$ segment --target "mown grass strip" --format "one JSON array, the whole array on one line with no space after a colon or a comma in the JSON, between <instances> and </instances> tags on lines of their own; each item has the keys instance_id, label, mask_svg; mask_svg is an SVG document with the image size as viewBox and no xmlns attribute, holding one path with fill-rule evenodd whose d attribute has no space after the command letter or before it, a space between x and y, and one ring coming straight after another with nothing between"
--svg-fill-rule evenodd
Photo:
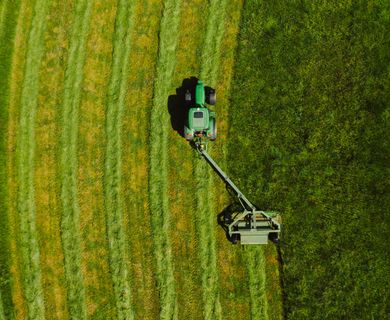
<instances>
[{"instance_id":1,"label":"mown grass strip","mask_svg":"<svg viewBox=\"0 0 390 320\"><path fill-rule=\"evenodd\" d=\"M249 246L245 248L245 261L247 265L249 279L249 283L251 312L251 319L256 320L268 320L268 302L266 294L266 271L265 273L266 261L264 252L264 248L260 246Z\"/></svg>"},{"instance_id":2,"label":"mown grass strip","mask_svg":"<svg viewBox=\"0 0 390 320\"><path fill-rule=\"evenodd\" d=\"M128 252L126 246L126 237L124 228L123 205L123 201L121 192L122 184L121 180L122 174L121 170L122 160L122 124L127 85L129 65L129 56L131 44L131 31L133 24L133 16L134 4L124 0L119 0L115 24L115 30L113 38L113 56L112 69L108 91L106 114L106 139L105 172L104 176L106 217L109 246L110 264L114 288L118 317L121 319L134 319L134 312L132 305L131 290L128 260Z\"/></svg>"},{"instance_id":3,"label":"mown grass strip","mask_svg":"<svg viewBox=\"0 0 390 320\"><path fill-rule=\"evenodd\" d=\"M157 280L160 296L160 305L161 309L160 314L160 319L177 319L178 315L177 308L177 300L175 288L171 246L169 237L170 215L167 190L168 186L168 151L169 115L166 109L166 100L169 95L175 66L175 52L177 44L178 29L180 17L180 0L167 0L164 4L163 14L160 27L160 35L159 52L157 64L157 75L154 87L154 97L151 112L150 153L149 197L150 201L151 217L155 250Z\"/></svg>"},{"instance_id":4,"label":"mown grass strip","mask_svg":"<svg viewBox=\"0 0 390 320\"><path fill-rule=\"evenodd\" d=\"M215 228L215 209L213 205L215 199L214 190L213 178L207 163L202 159L195 159L194 171L196 182L196 192L199 241L199 250L202 272L203 300L204 306L204 319L221 319L222 316L219 295L220 295L219 276L217 265L217 250ZM207 23L206 33L201 60L202 62L200 77L207 85L216 86L217 78L220 61L221 43L224 32L226 9L226 1L217 0L210 2L209 13Z\"/></svg>"},{"instance_id":5,"label":"mown grass strip","mask_svg":"<svg viewBox=\"0 0 390 320\"><path fill-rule=\"evenodd\" d=\"M0 92L0 126L0 218L0 250L0 296L3 296L0 300L0 308L1 306L0 316L10 318L10 314L13 306L12 305L11 287L9 282L10 276L10 241L9 236L11 233L7 212L7 200L8 196L7 179L7 133L8 111L8 106L10 94L10 85L9 83L11 75L12 57L14 50L14 43L15 33L20 5L20 1L11 2L7 1L3 1L1 5L0 18L0 88L4 88Z\"/></svg>"},{"instance_id":6,"label":"mown grass strip","mask_svg":"<svg viewBox=\"0 0 390 320\"><path fill-rule=\"evenodd\" d=\"M78 195L80 211L81 244L81 266L85 289L87 314L88 318L111 319L117 318L113 283L109 263L109 250L106 226L106 219L104 203L104 182L102 178L104 174L104 157L106 148L105 129L105 112L108 86L110 77L112 58L112 39L116 12L117 8L115 3L104 1L94 1L91 14L88 40L86 45L88 54L84 66L83 92L80 104L79 117L78 162L83 165L78 166Z\"/></svg>"},{"instance_id":7,"label":"mown grass strip","mask_svg":"<svg viewBox=\"0 0 390 320\"><path fill-rule=\"evenodd\" d=\"M40 319L44 318L44 301L41 281L40 256L36 225L36 217L34 181L35 151L35 132L34 128L38 97L39 70L44 46L43 37L45 29L46 15L48 7L48 1L42 0L38 0L35 4L33 17L27 46L25 71L21 96L21 103L19 129L17 141L17 162L19 186L18 197L18 208L20 223L20 237L22 260L23 282L23 288L28 310L28 317L34 319Z\"/></svg>"},{"instance_id":8,"label":"mown grass strip","mask_svg":"<svg viewBox=\"0 0 390 320\"><path fill-rule=\"evenodd\" d=\"M150 211L148 205L148 193L144 190L148 190L149 144L149 127L150 109L152 104L153 88L153 82L155 77L158 48L158 38L163 2L162 0L137 1L134 8L133 23L131 41L130 60L126 106L123 118L123 140L122 144L123 150L122 175L123 187L121 191L124 203L124 220L130 253L132 296L137 297L149 297L140 303L134 301L134 311L136 319L157 319L159 314L159 304L155 272L153 239L151 230Z\"/></svg>"},{"instance_id":9,"label":"mown grass strip","mask_svg":"<svg viewBox=\"0 0 390 320\"><path fill-rule=\"evenodd\" d=\"M18 171L16 150L18 141L18 130L20 110L20 100L23 84L28 39L33 13L34 3L21 2L20 6L20 10L15 33L14 52L12 57L11 72L9 84L10 85L8 107L7 140L6 160L7 166L7 215L10 233L18 236L9 238L9 252L10 256L9 260L10 268L10 283L13 307L10 312L17 318L25 319L28 313L26 300L23 291L23 274L22 253L20 250L20 229L20 216L18 212Z\"/></svg>"},{"instance_id":10,"label":"mown grass strip","mask_svg":"<svg viewBox=\"0 0 390 320\"><path fill-rule=\"evenodd\" d=\"M81 94L81 88L83 77L83 68L86 52L86 44L92 1L77 1L74 14L75 19L70 40L69 54L65 74L63 104L62 122L61 147L61 157L60 166L62 187L61 188L62 216L61 226L62 234L62 242L65 260L65 273L68 285L68 302L70 317L78 319L86 319L85 292L80 264L81 255L80 244L80 234L79 217L80 213L77 196L77 151L78 129L78 112Z\"/></svg>"},{"instance_id":11,"label":"mown grass strip","mask_svg":"<svg viewBox=\"0 0 390 320\"><path fill-rule=\"evenodd\" d=\"M231 86L234 71L237 43L238 45L237 36L240 28L241 14L243 4L242 0L228 1L226 11L224 33L220 47L224 49L220 51L220 63L218 69L218 78L216 86L217 94L217 103L215 107L217 116L218 132L218 139L212 144L213 157L222 168L229 169L229 165L235 165L228 162L226 158L228 152L227 148L229 123L228 118L230 111ZM221 293L220 297L222 313L222 318L227 320L234 319L250 319L250 297L249 280L247 269L241 266L245 265L242 246L232 245L226 238L224 231L218 225L217 230L218 266L220 276L219 280ZM220 178L214 178L214 189L223 191L216 193L214 202L218 213L223 210L232 203L232 199L225 190L225 185ZM234 305L230 302L234 300ZM238 106L232 106L234 109Z\"/></svg>"},{"instance_id":12,"label":"mown grass strip","mask_svg":"<svg viewBox=\"0 0 390 320\"><path fill-rule=\"evenodd\" d=\"M169 169L168 193L171 224L170 231L170 238L173 257L178 257L173 262L174 273L177 296L178 314L178 319L204 319L201 311L203 306L201 272L200 261L197 257L199 248L198 235L196 231L196 225L197 217L193 192L195 185L193 174L193 164L191 160L194 151L185 139L178 134L177 130L183 129L174 124L176 119L180 119L181 110L184 106L175 94L169 97L168 103L174 130L169 129L169 151L168 155ZM204 16L209 4L205 1L191 0L183 2L181 7L180 32L177 46L182 49L176 51L176 61L173 82L178 88L185 79L198 74L200 70L200 56L203 46L206 25ZM175 93L172 89L171 94Z\"/></svg>"},{"instance_id":13,"label":"mown grass strip","mask_svg":"<svg viewBox=\"0 0 390 320\"><path fill-rule=\"evenodd\" d=\"M39 96L35 126L36 136L35 181L36 219L41 258L42 281L45 303L45 319L69 319L67 304L67 289L64 264L64 255L61 240L61 191L59 166L60 154L58 150L60 144L61 116L62 110L58 107L62 105L64 80L67 57L67 50L69 43L69 36L72 25L72 12L73 4L68 1L53 1L47 16L47 25L45 35L45 46L40 69L41 79L39 87Z\"/></svg>"}]
</instances>

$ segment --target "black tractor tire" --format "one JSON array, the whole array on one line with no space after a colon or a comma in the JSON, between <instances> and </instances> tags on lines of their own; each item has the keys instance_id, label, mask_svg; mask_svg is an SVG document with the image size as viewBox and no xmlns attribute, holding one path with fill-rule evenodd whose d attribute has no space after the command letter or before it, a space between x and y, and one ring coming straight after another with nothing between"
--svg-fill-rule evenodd
<instances>
[{"instance_id":1,"label":"black tractor tire","mask_svg":"<svg viewBox=\"0 0 390 320\"><path fill-rule=\"evenodd\" d=\"M230 240L232 244L237 244L237 241L238 243L240 237L239 234L233 234L230 236Z\"/></svg>"},{"instance_id":2,"label":"black tractor tire","mask_svg":"<svg viewBox=\"0 0 390 320\"><path fill-rule=\"evenodd\" d=\"M211 88L212 87L207 87L205 88L206 98L206 103L210 104L211 105L215 105L216 103L216 93L215 89Z\"/></svg>"},{"instance_id":3,"label":"black tractor tire","mask_svg":"<svg viewBox=\"0 0 390 320\"><path fill-rule=\"evenodd\" d=\"M279 234L275 232L276 233L269 233L269 240L276 244L280 243L279 242Z\"/></svg>"},{"instance_id":4,"label":"black tractor tire","mask_svg":"<svg viewBox=\"0 0 390 320\"><path fill-rule=\"evenodd\" d=\"M212 123L212 132L210 138L211 141L215 141L217 137L217 126L215 118L213 118L209 121Z\"/></svg>"}]
</instances>

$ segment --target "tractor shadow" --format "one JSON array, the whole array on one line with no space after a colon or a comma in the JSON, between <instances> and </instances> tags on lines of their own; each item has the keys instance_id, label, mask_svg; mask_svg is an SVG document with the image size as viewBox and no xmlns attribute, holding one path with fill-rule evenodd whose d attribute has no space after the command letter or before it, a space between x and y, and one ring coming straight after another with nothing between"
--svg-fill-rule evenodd
<instances>
[{"instance_id":1,"label":"tractor shadow","mask_svg":"<svg viewBox=\"0 0 390 320\"><path fill-rule=\"evenodd\" d=\"M185 94L188 90L194 97L196 85L199 79L195 77L191 77L183 80L181 86L176 89L176 94L168 96L168 111L170 115L171 125L173 130L177 132L180 136L184 137L184 127L186 123L188 111L190 107L190 103L185 100Z\"/></svg>"}]
</instances>

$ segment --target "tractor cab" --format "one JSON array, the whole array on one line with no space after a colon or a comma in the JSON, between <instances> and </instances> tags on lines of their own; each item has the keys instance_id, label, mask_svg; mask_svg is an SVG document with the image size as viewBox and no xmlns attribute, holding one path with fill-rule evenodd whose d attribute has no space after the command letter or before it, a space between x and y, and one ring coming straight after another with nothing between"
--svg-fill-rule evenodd
<instances>
[{"instance_id":1,"label":"tractor cab","mask_svg":"<svg viewBox=\"0 0 390 320\"><path fill-rule=\"evenodd\" d=\"M211 111L207 106L206 103L213 105L216 101L216 97L215 90L209 87L205 87L202 81L199 80L195 88L194 100L192 94L188 91L186 92L185 97L186 102L190 104L190 107L188 113L188 117L184 129L184 133L185 137L188 141L192 141L197 138L203 140L207 139L215 141L217 132L215 112Z\"/></svg>"}]
</instances>

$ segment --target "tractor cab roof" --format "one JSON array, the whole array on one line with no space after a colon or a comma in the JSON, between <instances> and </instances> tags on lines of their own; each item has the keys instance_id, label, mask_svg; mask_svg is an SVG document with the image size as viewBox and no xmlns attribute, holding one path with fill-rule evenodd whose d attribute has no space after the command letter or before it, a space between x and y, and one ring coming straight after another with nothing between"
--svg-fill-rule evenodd
<instances>
[{"instance_id":1,"label":"tractor cab roof","mask_svg":"<svg viewBox=\"0 0 390 320\"><path fill-rule=\"evenodd\" d=\"M191 108L189 112L189 127L194 129L196 131L202 131L207 129L209 125L209 112L207 108L202 107L199 107L195 108Z\"/></svg>"}]
</instances>

